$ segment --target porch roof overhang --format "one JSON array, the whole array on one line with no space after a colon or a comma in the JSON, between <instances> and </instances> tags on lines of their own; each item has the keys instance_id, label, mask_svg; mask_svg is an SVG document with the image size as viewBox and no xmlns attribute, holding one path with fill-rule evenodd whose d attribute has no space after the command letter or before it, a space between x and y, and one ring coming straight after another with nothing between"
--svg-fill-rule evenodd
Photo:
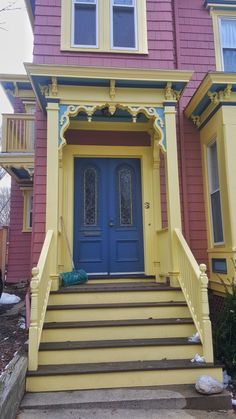
<instances>
[{"instance_id":1,"label":"porch roof overhang","mask_svg":"<svg viewBox=\"0 0 236 419\"><path fill-rule=\"evenodd\" d=\"M14 177L17 183L24 184L32 184L32 182L34 171L34 153L0 153L0 166L4 168L10 175Z\"/></svg>"},{"instance_id":2,"label":"porch roof overhang","mask_svg":"<svg viewBox=\"0 0 236 419\"><path fill-rule=\"evenodd\" d=\"M16 98L18 98L23 102L35 102L35 96L30 82L27 75L5 74L0 74L0 83L8 99L12 105L14 108L14 106L16 102Z\"/></svg>"},{"instance_id":3,"label":"porch roof overhang","mask_svg":"<svg viewBox=\"0 0 236 419\"><path fill-rule=\"evenodd\" d=\"M236 73L216 72L209 72L205 77L201 83L185 109L185 115L189 118L191 118L193 122L199 129L203 128L216 112L223 106L236 106Z\"/></svg>"},{"instance_id":4,"label":"porch roof overhang","mask_svg":"<svg viewBox=\"0 0 236 419\"><path fill-rule=\"evenodd\" d=\"M58 89L63 86L74 87L98 87L110 89L110 97L116 89L122 88L135 89L146 89L163 91L163 101L175 103L179 98L192 75L192 71L162 70L154 70L131 68L120 68L90 67L39 65L26 63L25 66L28 76L38 101L42 109L46 109L48 101L59 101Z\"/></svg>"}]
</instances>

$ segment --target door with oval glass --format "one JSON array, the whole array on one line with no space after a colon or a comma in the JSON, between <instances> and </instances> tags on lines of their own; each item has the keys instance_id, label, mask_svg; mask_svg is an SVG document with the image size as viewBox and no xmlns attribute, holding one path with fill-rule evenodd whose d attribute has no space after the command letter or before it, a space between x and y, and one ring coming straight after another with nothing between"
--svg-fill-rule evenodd
<instances>
[{"instance_id":1,"label":"door with oval glass","mask_svg":"<svg viewBox=\"0 0 236 419\"><path fill-rule=\"evenodd\" d=\"M102 158L75 158L74 183L74 259L76 268L82 268L91 274L106 275L132 273L144 273L143 242L142 211L140 163L140 159Z\"/></svg>"}]
</instances>

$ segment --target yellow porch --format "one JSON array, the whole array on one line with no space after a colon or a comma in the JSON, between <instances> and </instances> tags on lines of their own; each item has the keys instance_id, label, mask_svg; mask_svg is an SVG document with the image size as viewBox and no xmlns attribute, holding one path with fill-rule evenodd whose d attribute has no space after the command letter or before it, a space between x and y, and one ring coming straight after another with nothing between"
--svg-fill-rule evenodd
<instances>
[{"instance_id":1,"label":"yellow porch","mask_svg":"<svg viewBox=\"0 0 236 419\"><path fill-rule=\"evenodd\" d=\"M181 232L181 219L176 132L176 105L181 93L191 74L178 71L163 72L127 69L123 70L100 68L69 68L27 65L27 70L39 102L47 114L47 166L46 237L37 267L33 269L33 276L31 284L32 300L29 345L29 366L28 391L42 390L42 378L46 373L48 389L68 389L162 384L160 372L164 367L168 371L166 384L190 383L194 381L197 373L188 361L194 356L197 348L189 348L187 337L190 330L200 334L199 349L205 360L204 370L212 373L219 378L220 369L214 370L211 331L207 293L208 280L205 265L198 266ZM68 293L59 289L59 272L71 270L71 262L61 224L63 218L71 247L73 249L74 215L74 160L78 158L124 158L139 159L141 168L141 197L144 255L144 275L153 277L150 284L147 279L105 279L89 283L84 289L84 300L79 301L80 288ZM68 133L72 129L80 134L89 131L92 137L110 131L118 133L148 133L149 145L131 145L71 144L67 143ZM71 342L72 336L65 330L78 327L74 334L79 338L69 349L60 339L65 334ZM160 319L145 336L143 325L151 319ZM69 364L65 372L59 367L70 348ZM168 340L164 344L163 325L170 323ZM91 323L83 338L79 328L84 326L87 318ZM82 340L88 339L88 357L84 356ZM174 326L178 318L183 319L182 330ZM137 339L135 352L130 340L135 335ZM160 338L148 344L145 339L153 339L156 332ZM50 329L53 322L58 324L59 332ZM114 342L120 339L123 333L127 336L126 342ZM91 363L96 363L98 375L91 368ZM107 360L112 364L112 371L103 363ZM161 363L165 353L169 364ZM142 368L138 369L138 359L143 360ZM153 361L155 365L152 372L148 363ZM50 351L54 348L56 352L44 353L43 348ZM114 343L108 344L110 332ZM62 380L63 373L69 377L67 381ZM99 299L103 300L105 307L98 303ZM179 371L175 372L173 359ZM88 369L83 370L82 364L86 364ZM191 327L184 322L189 319ZM104 351L103 346L111 348Z\"/></svg>"}]
</instances>

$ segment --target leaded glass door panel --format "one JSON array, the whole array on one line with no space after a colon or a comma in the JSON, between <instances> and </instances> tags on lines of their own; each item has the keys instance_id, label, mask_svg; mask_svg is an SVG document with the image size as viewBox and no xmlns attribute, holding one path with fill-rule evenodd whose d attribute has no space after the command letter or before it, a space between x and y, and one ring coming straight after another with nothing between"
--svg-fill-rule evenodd
<instances>
[{"instance_id":1,"label":"leaded glass door panel","mask_svg":"<svg viewBox=\"0 0 236 419\"><path fill-rule=\"evenodd\" d=\"M76 158L75 163L74 238L74 258L76 266L85 269L88 273L95 274L138 273L144 271L143 252L143 243L141 197L140 164L139 159L83 158Z\"/></svg>"}]
</instances>

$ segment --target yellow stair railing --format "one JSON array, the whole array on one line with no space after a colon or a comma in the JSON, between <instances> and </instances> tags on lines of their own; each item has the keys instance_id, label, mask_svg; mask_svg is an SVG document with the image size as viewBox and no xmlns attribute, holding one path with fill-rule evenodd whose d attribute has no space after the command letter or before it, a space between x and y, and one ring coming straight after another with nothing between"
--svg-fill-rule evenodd
<instances>
[{"instance_id":1,"label":"yellow stair railing","mask_svg":"<svg viewBox=\"0 0 236 419\"><path fill-rule=\"evenodd\" d=\"M213 352L212 333L211 322L209 316L208 289L208 278L206 272L206 265L202 264L198 265L188 245L179 229L175 229L175 239L177 258L179 269L179 282L186 300L201 341L203 346L203 355L206 362L213 362Z\"/></svg>"},{"instance_id":2,"label":"yellow stair railing","mask_svg":"<svg viewBox=\"0 0 236 419\"><path fill-rule=\"evenodd\" d=\"M34 153L34 137L35 119L34 115L28 114L3 114L2 127L2 152L13 153Z\"/></svg>"},{"instance_id":3,"label":"yellow stair railing","mask_svg":"<svg viewBox=\"0 0 236 419\"><path fill-rule=\"evenodd\" d=\"M47 306L52 283L50 275L52 271L52 266L53 234L53 230L48 230L45 239L39 259L37 266L32 269L32 278L30 286L31 290L31 310L29 334L29 342L28 365L29 370L37 370L38 366L38 352Z\"/></svg>"}]
</instances>

